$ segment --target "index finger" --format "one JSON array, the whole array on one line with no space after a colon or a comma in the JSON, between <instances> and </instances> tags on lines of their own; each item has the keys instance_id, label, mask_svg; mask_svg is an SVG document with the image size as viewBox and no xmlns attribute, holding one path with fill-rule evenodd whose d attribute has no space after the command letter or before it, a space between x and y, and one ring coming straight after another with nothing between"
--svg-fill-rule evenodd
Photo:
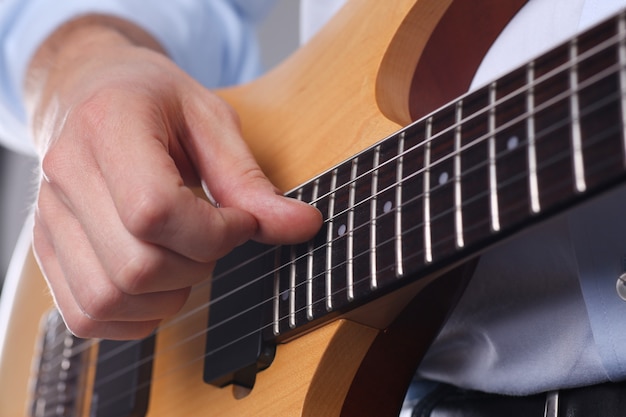
<instances>
[{"instance_id":1,"label":"index finger","mask_svg":"<svg viewBox=\"0 0 626 417\"><path fill-rule=\"evenodd\" d=\"M145 114L145 110L140 108L131 113L126 112L110 118L100 136L102 143L92 144L100 148L94 150L95 157L122 222L131 234L139 239L159 245L196 261L209 262L222 256L234 247L250 238L257 228L255 218L241 209L217 209L205 200L196 196L184 182L181 171L190 171L177 141L176 134L166 123L153 114L141 119L136 116ZM173 154L178 156L175 161Z\"/></svg>"}]
</instances>

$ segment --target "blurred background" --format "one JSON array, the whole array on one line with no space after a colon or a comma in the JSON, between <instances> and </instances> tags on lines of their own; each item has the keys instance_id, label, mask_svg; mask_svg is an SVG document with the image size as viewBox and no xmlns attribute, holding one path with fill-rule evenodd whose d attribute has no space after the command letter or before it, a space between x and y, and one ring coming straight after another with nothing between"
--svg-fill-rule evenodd
<instances>
[{"instance_id":1,"label":"blurred background","mask_svg":"<svg viewBox=\"0 0 626 417\"><path fill-rule=\"evenodd\" d=\"M33 201L35 189L34 183L36 168L36 162L34 158L18 154L0 147L0 291L5 276L11 255L25 218L28 214ZM288 56L298 45L298 25L299 1L293 0L276 0L276 6L267 18L259 28L259 35L262 47L263 59L266 68L271 68Z\"/></svg>"}]
</instances>

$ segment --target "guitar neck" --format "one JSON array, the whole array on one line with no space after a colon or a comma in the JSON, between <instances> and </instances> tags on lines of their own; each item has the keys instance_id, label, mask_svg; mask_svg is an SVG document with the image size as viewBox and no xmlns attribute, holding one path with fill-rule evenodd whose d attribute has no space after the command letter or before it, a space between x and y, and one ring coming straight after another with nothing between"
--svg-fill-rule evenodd
<instances>
[{"instance_id":1,"label":"guitar neck","mask_svg":"<svg viewBox=\"0 0 626 417\"><path fill-rule=\"evenodd\" d=\"M494 242L601 191L623 179L625 171L624 118L626 82L626 22L622 14L577 37L502 78L464 96L293 190L288 195L314 204L325 216L324 226L312 241L296 246L268 247L252 244L219 263L214 278L214 303L246 289L260 295L241 296L252 306L248 328L241 314L212 304L207 341L207 364L212 363L212 352L219 351L224 337L210 330L232 313L242 320L231 321L263 336L257 342L284 339L399 287L419 279L451 263L476 254Z\"/></svg>"},{"instance_id":2,"label":"guitar neck","mask_svg":"<svg viewBox=\"0 0 626 417\"><path fill-rule=\"evenodd\" d=\"M303 284L284 279L274 295L277 303L290 302L289 313L275 318L275 322L285 321L286 326L275 326L277 335L299 325L294 319L293 292L320 280L319 291L307 291L308 301L302 306L307 320L338 308L398 279L418 274L459 254L486 245L495 235L499 238L582 198L600 191L624 176L625 152L623 131L626 51L623 17L620 16L537 59L510 74L451 103L291 192L291 196L311 202L325 215L326 223L316 238L305 245L283 248L278 275L304 277Z\"/></svg>"}]
</instances>

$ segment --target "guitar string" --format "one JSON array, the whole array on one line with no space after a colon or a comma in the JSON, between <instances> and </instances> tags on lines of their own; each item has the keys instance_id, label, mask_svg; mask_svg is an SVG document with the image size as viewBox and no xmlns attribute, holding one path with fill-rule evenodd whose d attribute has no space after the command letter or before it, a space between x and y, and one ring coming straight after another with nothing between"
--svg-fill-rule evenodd
<instances>
[{"instance_id":1,"label":"guitar string","mask_svg":"<svg viewBox=\"0 0 626 417\"><path fill-rule=\"evenodd\" d=\"M527 113L521 115L509 122L500 126L495 130L484 135L465 145L458 150L440 159L428 167L429 168L435 168L440 164L457 155L462 153L478 144L484 143L484 141L519 122L524 120L528 117ZM423 145L423 143L421 143L405 151L381 165L366 172L344 184L337 188L335 192L342 188L348 187L353 183L380 169L384 165L392 163ZM361 201L349 208L335 214L326 220L327 222L336 219L363 204L369 203L371 199L389 191L393 191L398 184L392 184L383 189L378 191L375 195ZM557 102L571 95L566 92L546 102L536 108L535 114L552 106ZM226 271L220 275L213 277L211 282L213 283L233 273L237 269L242 267L240 263L236 268ZM405 182L423 173L427 168L423 168L404 178L400 182ZM474 118L485 112L483 111L474 113L469 117L463 120L450 128L453 129L465 122ZM473 170L476 170L483 167L490 162L485 161L479 166L472 166L461 174L462 176ZM272 247L251 260L252 261L260 257L275 251L277 247ZM220 297L212 300L214 304L233 294L228 293ZM505 100L507 100L518 92L514 92L495 104L500 105ZM496 156L496 160L511 151L505 150ZM423 195L419 195L403 204L408 204L414 200L423 197ZM435 192L438 188L447 185L443 184L432 188L431 192ZM277 271L271 271L266 275L257 279L264 279L268 275L272 275ZM309 254L303 254L302 256L293 260L294 261L300 260ZM360 227L366 227L370 225L368 223L357 226L356 230ZM587 84L592 84L596 82L596 79L590 79ZM428 139L431 141L437 140L438 135ZM190 313L192 313L207 306L201 306ZM324 246L314 248L314 251L323 249ZM587 85L581 84L580 89L587 87ZM385 215L383 212L377 219ZM440 134L447 133L443 130ZM604 74L600 74L603 76L598 78L604 78ZM253 279L250 284L256 282ZM338 237L332 241L342 238ZM251 262L249 259L245 264ZM544 81L539 79L538 82ZM568 120L563 123L567 124ZM330 195L331 193L326 194L326 196ZM489 107L493 107L492 103ZM524 146L519 146L520 149Z\"/></svg>"},{"instance_id":2,"label":"guitar string","mask_svg":"<svg viewBox=\"0 0 626 417\"><path fill-rule=\"evenodd\" d=\"M172 368L163 374L159 375L162 377L166 376L179 369L184 368L193 364L201 360L206 356L202 355L190 361L186 364L183 364L175 368ZM143 361L139 363L145 363L148 361L146 360ZM120 376L121 375L115 375L114 379ZM272 325L270 322L266 327ZM201 331L201 335L205 334ZM417 257L418 254L413 255ZM317 301L321 303L322 300ZM301 309L298 311L300 312L303 310ZM245 335L241 337L245 337L248 335ZM231 342L235 344L236 341ZM229 345L227 345L223 347L225 348ZM120 373L122 374L125 372L123 371ZM566 155L566 157L568 156L570 155ZM112 381L108 381L106 382L110 382ZM369 278L364 278L367 279ZM209 354L211 353L210 351ZM104 385L104 380L103 383Z\"/></svg>"},{"instance_id":3,"label":"guitar string","mask_svg":"<svg viewBox=\"0 0 626 417\"><path fill-rule=\"evenodd\" d=\"M232 341L228 344L223 345L219 348L211 352L206 353L199 357L192 360L191 363L194 363L202 359L207 355L210 355L222 349L227 348L231 344L251 335L258 331L261 331L273 325L272 321L261 328L255 330L251 333L243 336L239 339ZM207 329L190 336L183 341L169 347L168 350L176 347L191 339L205 335L206 331L210 331L212 329ZM560 154L558 158L554 158L550 164L543 164L547 166L551 164L557 163L555 160L567 158L568 160L571 155L566 150ZM421 255L421 252L417 252L412 254L405 260L409 261L411 257L416 257ZM121 370L119 374L112 375L112 380L120 376L128 370ZM258 304L258 306L266 303L270 303L274 301L273 297ZM371 277L366 277L356 282L367 282ZM299 308L295 313L301 313L308 307ZM331 294L333 296L343 291L342 289ZM281 320L285 320L289 316L284 316L278 319ZM324 301L321 299L313 303L316 304ZM365 253L360 253L357 257L367 254ZM391 265L384 269L393 268L393 265ZM301 282L298 286L305 284L307 282ZM111 381L100 381L104 384ZM141 362L142 364L147 362L149 359ZM538 168L542 168L546 166L541 166ZM379 272L385 271L383 270L377 271Z\"/></svg>"},{"instance_id":4,"label":"guitar string","mask_svg":"<svg viewBox=\"0 0 626 417\"><path fill-rule=\"evenodd\" d=\"M433 142L450 133L472 120L484 115L510 99L517 97L521 94L552 77L556 74L574 67L587 58L597 53L599 49L604 49L608 46L615 45L617 40L623 39L617 36L611 40L605 42L581 55L574 61L565 63L528 84L514 91L453 124L423 142L419 143L349 181L310 202L313 205L367 177L413 152L428 142ZM470 148L483 142L491 136L495 136L502 131L527 118L529 114L522 114L516 118L499 126L494 131L480 137L434 162L428 168L433 168L442 163L466 151ZM614 65L595 77L580 84L576 92L583 89L612 73L619 65ZM537 107L534 114L544 110L560 100L570 97L572 93L564 92L559 95ZM373 196L368 199L362 200L354 206L335 214L326 220L331 221L345 214L359 205L369 203ZM397 133L372 146L373 148L388 139L393 139L401 133L433 116L428 116L413 123ZM427 168L423 168L402 179L403 182L424 172ZM220 275L212 278L212 283L231 274L233 270L229 270ZM306 183L311 184L329 172L333 171L336 167ZM398 184L394 184L377 193L377 195L390 190ZM473 95L476 91L472 91L456 102L462 101L464 97ZM273 248L257 256L263 256L275 249ZM303 186L290 191L292 193L302 188ZM252 257L246 264L257 259ZM365 150L358 155L361 155L368 150ZM235 268L241 268L240 264Z\"/></svg>"},{"instance_id":5,"label":"guitar string","mask_svg":"<svg viewBox=\"0 0 626 417\"><path fill-rule=\"evenodd\" d=\"M343 188L348 187L354 183L383 168L387 165L396 162L399 158L404 157L409 153L424 145L424 143L420 143L407 150L378 166L345 183L333 190L311 202L313 204L338 192ZM470 120L479 116L493 108L526 89L524 87L506 96L464 119L456 123L429 139L428 141L435 141L441 136L455 129ZM481 142L490 135L494 135L516 123L525 119L526 115L522 115L506 124L502 125L492 133L488 133L485 137L479 138L433 163L430 167L435 167L439 164L467 150L476 144ZM225 271L222 275L212 277L212 282L214 283L229 275L235 270L271 252L276 248L272 248L267 251L239 265L234 270ZM372 197L361 201L354 206L333 215L327 221L333 220L345 214L359 205L368 203ZM537 108L537 113L561 99L567 97L567 93L564 93L559 96ZM533 84L538 84L548 78L554 73L559 72L566 68L565 64L542 77L535 80ZM410 176L402 179L405 181L410 178L423 173L425 169L421 169ZM394 184L376 194L381 194L392 189L398 184ZM581 85L580 90L586 86ZM583 59L578 59L574 64ZM585 54L580 56L584 58ZM590 81L595 83L595 80ZM589 51L591 53L596 51Z\"/></svg>"},{"instance_id":6,"label":"guitar string","mask_svg":"<svg viewBox=\"0 0 626 417\"><path fill-rule=\"evenodd\" d=\"M227 348L233 344L255 334L260 331L263 331L272 327L275 323L271 322L261 327L241 336L240 337L220 346L219 348L209 352L205 352L183 363L178 364L160 372L158 378L154 378L139 385L135 392L141 389L147 388L151 385L170 376L176 372L182 371L187 368L202 361L208 356ZM136 363L121 370L106 380L99 381L95 386L100 387L113 382L114 380L123 376L128 372L134 372ZM186 338L186 342L196 338L205 336L206 331L201 331ZM118 396L103 404L109 403L114 404L116 400L124 398L129 394L125 393ZM420 256L424 252L415 252L406 258L407 261L414 257ZM304 306L296 310L294 314L303 314L308 306ZM393 264L386 267L376 272L380 273L393 268ZM369 281L370 277L368 276L357 281L355 284ZM140 365L148 363L153 358L147 358L139 362ZM324 303L325 299L319 299L312 304L319 304ZM338 290L330 294L333 296L341 293L344 290ZM289 315L279 317L280 321L287 320ZM600 169L607 164L598 164L595 168ZM567 158L571 155L564 152L561 156ZM273 299L269 299L258 305L265 303L273 302ZM357 256L367 255L367 253L362 252ZM304 281L297 285L305 285ZM174 347L179 346L178 342Z\"/></svg>"},{"instance_id":7,"label":"guitar string","mask_svg":"<svg viewBox=\"0 0 626 417\"><path fill-rule=\"evenodd\" d=\"M204 310L208 307L208 303L207 305L198 307L195 311L191 312L191 314L189 313L186 315L191 315L200 310ZM476 143L480 143L483 139L479 138L479 139L465 146L464 148L468 148L472 146ZM385 189L381 190L378 194L391 190L396 185L391 185ZM436 163L432 164L433 167L440 163L447 158L451 157L447 156L436 162ZM400 157L400 155L395 158L388 161L385 163L391 163L396 159ZM554 99L553 100L553 101L557 101L564 97L558 97ZM336 217L342 214L346 214L345 213L347 210L342 213L340 213L334 216ZM364 200L359 203L359 204L368 202L368 200ZM228 296L232 294L225 294L223 298L227 297ZM465 149L461 148L458 152L461 152ZM476 113L475 112L472 116L472 117L476 117ZM412 175L418 175L421 173L419 172L416 173ZM429 140L434 140L437 138L435 137L434 137ZM341 187L350 185L348 184L350 183L342 185L343 186ZM216 302L220 300L212 300L212 302ZM403 153L404 154L405 154L411 150L409 150ZM403 181L405 181L409 178L404 178ZM365 225L361 225L358 227L363 226L367 226L367 224ZM221 278L219 277L215 278L213 280ZM258 279L262 279L266 277L261 277ZM548 106L552 104L553 103L548 103ZM520 119L524 119L523 115ZM504 126L500 128L506 128L506 126ZM380 166L376 168L376 169L380 169ZM476 169L476 167L472 167L472 169ZM515 121L510 123L511 124L515 123ZM351 181L351 182L356 181L356 179ZM181 317L182 320L186 317ZM228 273L224 274L222 275L228 275ZM462 121L463 124L466 121ZM413 147L414 150L417 147ZM420 196L415 197L418 198L422 196ZM319 248L314 249L317 250L321 248ZM538 111L540 110L542 109L538 109ZM407 201L405 204L408 203ZM383 213L381 216L384 215ZM269 273L272 274L272 272Z\"/></svg>"},{"instance_id":8,"label":"guitar string","mask_svg":"<svg viewBox=\"0 0 626 417\"><path fill-rule=\"evenodd\" d=\"M180 319L184 319L187 317L205 309L209 305L202 305L189 312L187 312L185 316L181 316ZM471 167L465 171L462 175L467 175L470 171L484 168L488 161L484 161L483 163ZM366 199L358 203L352 208L345 210L332 217L336 218L347 213L348 210L353 209L358 205L367 203L370 201ZM377 195L393 190L396 184L393 184L377 192ZM233 294L231 293L227 293L217 299L213 299L212 303L218 302ZM422 173L423 169L414 173L404 178L403 181L406 181L411 178ZM481 142L484 138L479 138L473 142L468 144L463 148L468 148L476 144ZM418 195L413 198L405 202L404 204L409 204L414 200L422 197L422 195ZM213 281L234 272L234 271L228 271L214 279L213 277ZM257 279L265 279L269 275L273 275L275 271L270 271L265 275ZM517 119L508 124L513 124L525 118L525 115L522 115ZM366 223L356 227L354 231L358 230L361 227L366 227L370 225ZM432 165L434 167L439 163L446 159L446 156ZM300 257L293 260L293 262L296 262L309 254L305 254ZM509 151L504 151L495 158L501 157ZM449 214L449 211L445 211L440 214L445 215ZM314 251L323 249L323 247L316 247ZM471 203L471 200L467 200L463 202L466 204ZM376 217L379 219L386 214L384 213ZM558 97L553 100L557 101L564 97ZM439 187L435 187L431 190L434 192ZM274 247L267 252L271 252L275 250ZM503 129L509 126L503 125ZM85 346L84 349L85 349L91 346ZM339 236L332 241L340 238ZM446 186L443 183L441 187ZM256 281L252 281L250 285ZM564 124L563 125L567 124L567 120Z\"/></svg>"},{"instance_id":9,"label":"guitar string","mask_svg":"<svg viewBox=\"0 0 626 417\"><path fill-rule=\"evenodd\" d=\"M479 117L483 112L489 111L489 107L497 106L501 104L506 100L517 95L521 91L522 93L524 89L532 88L532 84L527 86L526 86L521 89L498 101L499 102L491 103L487 108L473 114L467 119L460 121L454 125L459 125L466 122L467 120L475 117ZM417 145L398 155L381 165L371 170L370 173L380 169L382 165L392 163L402 156L414 150L418 147L423 145L425 143L420 143L422 144ZM201 310L203 311L210 306L211 302L207 304L197 308L192 311L192 315ZM445 133L450 133L445 130L430 138L429 137L428 141L433 141L437 139L437 137L442 135ZM452 157L450 156L441 159L436 162L430 165L430 168L434 167L440 163L447 158ZM473 142L469 145L467 145L463 148L469 148L474 142L479 143L485 139L480 139ZM498 133L497 131L487 133L487 139L488 138ZM213 280L215 280L227 275L227 273L222 275L219 277L214 277ZM560 72L562 69L558 68L551 72ZM541 79L534 80L534 84L541 82ZM505 126L499 126L500 131L505 128ZM448 130L454 129L455 127L453 124ZM376 194L380 194L386 190L382 190ZM369 173L365 173L360 176L363 177ZM464 150L462 149L454 152L461 152ZM342 187L350 185L348 184L350 183L342 185ZM581 89L585 87L582 85L578 88ZM388 190L395 186L391 186L386 189ZM168 323L168 325L172 325L177 323ZM361 204L366 202L369 200L365 200ZM350 182L356 181L358 179L355 179ZM337 214L335 217L339 216L341 214ZM406 182L406 178L402 180ZM333 192L337 192L337 190L333 190ZM419 173L414 174L419 176ZM211 301L216 303L216 300ZM582 60L580 57L578 61ZM474 166L473 169L477 169ZM426 118L421 120L426 120ZM132 343L131 341L127 343ZM205 330L209 331L210 329ZM265 302L269 302L269 300Z\"/></svg>"},{"instance_id":10,"label":"guitar string","mask_svg":"<svg viewBox=\"0 0 626 417\"><path fill-rule=\"evenodd\" d=\"M524 93L529 88L533 88L532 83L508 95L493 103L492 103L486 108L474 113L469 117L464 119L447 129L428 139L428 141L435 141L440 136L456 128L457 125L461 125L474 118L481 116L491 108L499 106L507 100L513 97L517 97L520 93ZM454 152L454 154L463 152L478 143L480 143L486 139L499 133L498 130L503 130L524 119L528 115L523 115L514 120L500 127L493 132L489 132L485 137L480 138L466 145L460 149ZM344 184L332 192L336 192L339 188L348 186L353 182L363 178L387 164L393 163L399 158L423 145L425 143L420 143L378 166L363 174L358 178L352 180L348 183ZM542 77L534 80L534 84L537 84L552 76L554 73L558 73L567 68L561 66ZM179 321L200 311L204 311L211 303L198 307L184 316L180 317ZM433 163L429 168L433 168L447 159L453 157L451 154ZM381 194L392 189L396 186L394 184L376 193ZM220 276L212 278L214 282L224 276L226 276L232 271L228 271ZM562 93L561 97L557 97L551 101L554 102L566 97ZM549 102L544 103L543 107L551 106L554 103ZM335 214L333 217L338 217L348 211L346 210L342 213ZM424 169L423 169L410 176L420 175ZM578 89L585 89L585 85L581 84ZM585 57L582 55L576 61L581 61ZM370 200L366 200L359 202L365 204ZM213 303L220 301L219 299L210 301ZM535 111L536 112L542 110L539 106ZM221 299L225 298L232 294L226 294ZM88 345L85 345L82 350L87 349ZM408 177L403 179L403 181L408 181ZM593 50L589 54L598 52ZM168 324L171 325L177 324L176 322ZM469 169L477 169L476 167L472 167ZM595 82L595 80L591 80L592 81L587 83ZM258 279L262 279L266 277L261 277ZM315 250L322 249L320 248L316 248ZM599 79L603 77L595 77ZM368 225L360 225L364 227ZM269 251L275 250L274 248ZM485 165L488 162L484 162ZM435 191L434 187L432 191ZM420 198L421 196L415 197Z\"/></svg>"},{"instance_id":11,"label":"guitar string","mask_svg":"<svg viewBox=\"0 0 626 417\"><path fill-rule=\"evenodd\" d=\"M204 311L208 305L202 305L189 312L184 315L181 315L178 319L178 321L185 319L189 316L194 315L195 313ZM233 269L213 278L213 282L223 277L235 272L237 268L233 268ZM379 195L394 189L395 183L379 191L374 195ZM223 295L219 298L211 300L211 303L214 304L232 295L232 292ZM257 280L266 278L270 275L273 275L275 271L269 271L266 275L259 277L246 285L254 284ZM474 166L468 169L465 173L466 174L471 170L482 168L489 162L484 160L479 166ZM408 177L403 178L403 181L406 181L412 177L423 173L423 168ZM82 344L82 349L80 349L75 353L79 354L93 345ZM350 209L358 208L359 205L369 203L368 198L355 204L355 206ZM330 219L336 218L346 213L347 210L336 214L332 217ZM406 204L410 203L414 199L418 199L422 197L422 195L417 195L412 199L404 203ZM258 256L265 255L276 250L275 246L266 252ZM355 229L355 231L362 227L366 227L370 225L366 223L367 224L358 225ZM321 246L313 249L313 251L321 250L325 247ZM384 213L376 217L377 221L386 213ZM300 257L293 260L295 263L303 258ZM523 121L524 115L522 115L518 118ZM339 188L349 185L349 183L340 186ZM434 168L437 164L437 163L431 164ZM476 142L480 142L482 138L479 138ZM358 178L351 181L350 182L358 181ZM177 323L168 323L169 326ZM58 342L63 344L63 339ZM436 191L436 187L434 187L432 191ZM501 127L506 129L506 125ZM389 163L390 161L386 161L385 164ZM380 169L380 166L375 169ZM515 119L514 121L510 123L515 123ZM160 328L163 329L164 325ZM391 162L394 162L393 158ZM370 173L374 170L370 170ZM337 238L331 241L331 242L337 239ZM308 256L307 254L302 256ZM442 162L441 160L437 162ZM367 175L368 173L363 174ZM237 289L243 288L241 287Z\"/></svg>"}]
</instances>

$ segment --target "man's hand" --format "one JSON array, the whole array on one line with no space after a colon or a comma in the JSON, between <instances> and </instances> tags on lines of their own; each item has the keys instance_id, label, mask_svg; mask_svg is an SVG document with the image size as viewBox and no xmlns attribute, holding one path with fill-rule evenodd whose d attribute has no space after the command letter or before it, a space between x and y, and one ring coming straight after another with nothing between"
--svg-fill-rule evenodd
<instances>
[{"instance_id":1,"label":"man's hand","mask_svg":"<svg viewBox=\"0 0 626 417\"><path fill-rule=\"evenodd\" d=\"M163 318L173 315L184 305L191 286L208 278L216 260L250 238L269 243L294 243L312 237L321 225L321 215L309 205L283 197L264 176L241 137L237 117L231 108L173 64L149 36L128 24L111 18L92 17L74 21L59 30L43 45L31 63L25 90L26 101L32 121L33 133L41 154L42 170L34 227L34 250L67 326L78 336L120 339L146 337ZM189 187L205 182L220 208L196 196Z\"/></svg>"}]
</instances>

